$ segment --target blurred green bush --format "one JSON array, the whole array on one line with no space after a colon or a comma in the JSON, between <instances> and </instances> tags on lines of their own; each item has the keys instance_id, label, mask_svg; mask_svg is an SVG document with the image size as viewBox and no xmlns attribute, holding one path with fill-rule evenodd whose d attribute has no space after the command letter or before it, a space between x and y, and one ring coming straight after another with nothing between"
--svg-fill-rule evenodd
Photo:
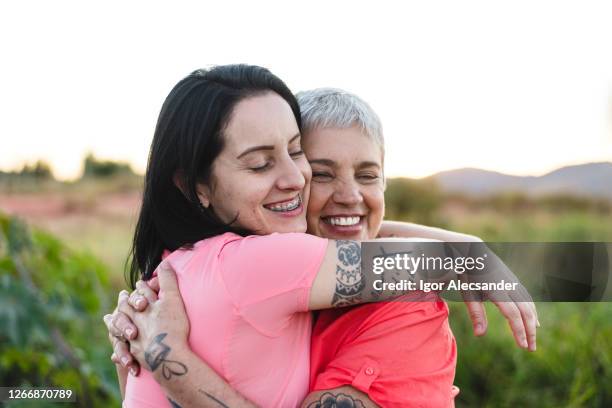
<instances>
[{"instance_id":1,"label":"blurred green bush","mask_svg":"<svg viewBox=\"0 0 612 408\"><path fill-rule=\"evenodd\" d=\"M128 163L113 161L105 161L97 159L92 153L88 153L84 159L83 166L83 171L82 178L93 177L103 178L115 176L123 174L133 175L134 173L131 167Z\"/></svg>"},{"instance_id":2,"label":"blurred green bush","mask_svg":"<svg viewBox=\"0 0 612 408\"><path fill-rule=\"evenodd\" d=\"M515 344L508 325L494 305L486 303L489 326L486 336L479 338L473 336L471 325L464 304L453 302L451 306L450 322L457 341L458 357L455 383L461 390L455 404L459 407L612 407L612 303L537 303L538 314L542 327L538 330L537 351L532 353L521 350Z\"/></svg>"},{"instance_id":3,"label":"blurred green bush","mask_svg":"<svg viewBox=\"0 0 612 408\"><path fill-rule=\"evenodd\" d=\"M105 300L109 294L107 270L91 255L71 251L56 239L40 231L29 232L22 222L0 214L0 382L1 386L39 387L43 386L70 389L77 395L79 407L99 407L118 406L120 402L113 364L109 364L110 349L101 322L102 313L111 309ZM24 406L63 406L63 404L22 402L6 405L11 407Z\"/></svg>"}]
</instances>

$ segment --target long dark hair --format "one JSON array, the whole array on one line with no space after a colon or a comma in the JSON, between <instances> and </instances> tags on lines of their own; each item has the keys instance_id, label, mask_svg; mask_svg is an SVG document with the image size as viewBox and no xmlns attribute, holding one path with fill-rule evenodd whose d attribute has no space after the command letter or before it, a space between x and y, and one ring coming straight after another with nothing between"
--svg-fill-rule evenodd
<instances>
[{"instance_id":1,"label":"long dark hair","mask_svg":"<svg viewBox=\"0 0 612 408\"><path fill-rule=\"evenodd\" d=\"M197 70L182 80L173 88L163 104L157 123L151 147L145 176L143 200L134 236L129 271L129 282L132 289L139 278L149 279L161 260L164 249L172 251L192 244L200 240L230 231L244 235L249 233L221 221L212 208L204 208L198 199L196 183L209 183L212 163L222 150L224 145L223 133L235 105L247 97L271 91L282 97L290 105L300 130L301 126L300 111L295 97L283 81L264 68L241 64L219 66L206 70ZM175 185L174 178L178 173L181 183L181 190Z\"/></svg>"}]
</instances>

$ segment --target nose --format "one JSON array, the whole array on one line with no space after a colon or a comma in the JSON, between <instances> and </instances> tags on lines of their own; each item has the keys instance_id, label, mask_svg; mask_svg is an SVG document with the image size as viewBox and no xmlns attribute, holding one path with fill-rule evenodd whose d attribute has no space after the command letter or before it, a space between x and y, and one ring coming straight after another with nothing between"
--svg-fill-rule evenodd
<instances>
[{"instance_id":1,"label":"nose","mask_svg":"<svg viewBox=\"0 0 612 408\"><path fill-rule=\"evenodd\" d=\"M356 182L349 180L343 180L338 183L334 192L333 196L333 200L338 204L346 205L350 206L354 205L359 204L363 201L363 197L360 191L359 187Z\"/></svg>"},{"instance_id":2,"label":"nose","mask_svg":"<svg viewBox=\"0 0 612 408\"><path fill-rule=\"evenodd\" d=\"M304 175L301 170L298 166L295 161L290 158L285 161L283 166L279 166L280 168L280 173L277 180L277 187L282 190L302 190L305 185L305 179Z\"/></svg>"}]
</instances>

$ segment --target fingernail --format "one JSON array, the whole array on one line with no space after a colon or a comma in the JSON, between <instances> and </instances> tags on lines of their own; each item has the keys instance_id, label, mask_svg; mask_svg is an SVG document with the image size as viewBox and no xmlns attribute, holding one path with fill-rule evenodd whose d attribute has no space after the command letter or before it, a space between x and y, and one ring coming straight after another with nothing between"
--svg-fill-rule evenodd
<instances>
[{"instance_id":1,"label":"fingernail","mask_svg":"<svg viewBox=\"0 0 612 408\"><path fill-rule=\"evenodd\" d=\"M126 335L130 338L134 335L134 330L131 328L127 328L125 331Z\"/></svg>"},{"instance_id":2,"label":"fingernail","mask_svg":"<svg viewBox=\"0 0 612 408\"><path fill-rule=\"evenodd\" d=\"M127 366L127 365L129 361L129 359L125 356L121 358L121 362L123 366Z\"/></svg>"},{"instance_id":3,"label":"fingernail","mask_svg":"<svg viewBox=\"0 0 612 408\"><path fill-rule=\"evenodd\" d=\"M478 333L482 332L483 328L483 325L480 323L479 323L475 325L475 331Z\"/></svg>"},{"instance_id":4,"label":"fingernail","mask_svg":"<svg viewBox=\"0 0 612 408\"><path fill-rule=\"evenodd\" d=\"M528 347L528 343L526 339L522 339L521 344L523 348L527 348Z\"/></svg>"}]
</instances>

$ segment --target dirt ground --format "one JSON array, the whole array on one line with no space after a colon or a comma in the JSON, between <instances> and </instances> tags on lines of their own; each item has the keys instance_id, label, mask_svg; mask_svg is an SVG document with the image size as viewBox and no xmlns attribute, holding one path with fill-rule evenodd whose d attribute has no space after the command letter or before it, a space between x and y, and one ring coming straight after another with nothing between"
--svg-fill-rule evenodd
<instances>
[{"instance_id":1,"label":"dirt ground","mask_svg":"<svg viewBox=\"0 0 612 408\"><path fill-rule=\"evenodd\" d=\"M20 217L32 226L41 228L57 236L74 249L90 251L110 267L114 280L122 280L124 264L128 254L141 198L140 192L135 191L95 194L59 193L55 192L0 194L0 211Z\"/></svg>"}]
</instances>

